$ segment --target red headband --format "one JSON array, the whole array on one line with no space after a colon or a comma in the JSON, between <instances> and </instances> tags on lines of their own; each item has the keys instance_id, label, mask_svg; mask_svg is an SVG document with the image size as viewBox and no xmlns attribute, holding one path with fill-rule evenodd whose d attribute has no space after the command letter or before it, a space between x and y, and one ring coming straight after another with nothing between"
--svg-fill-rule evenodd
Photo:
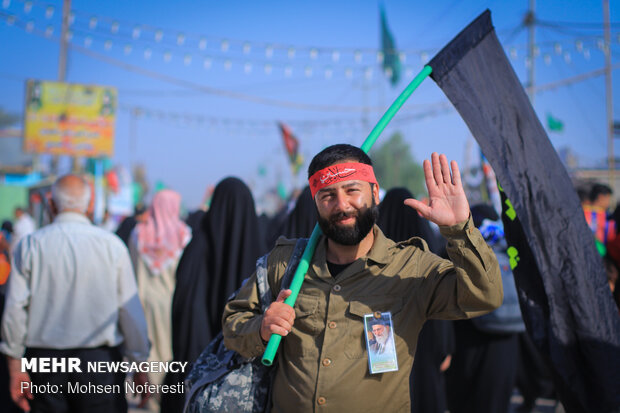
<instances>
[{"instance_id":1,"label":"red headband","mask_svg":"<svg viewBox=\"0 0 620 413\"><path fill-rule=\"evenodd\" d=\"M311 176L309 180L310 187L313 199L319 190L323 188L338 182L352 180L360 180L376 184L377 182L372 166L367 164L350 162L352 163L342 163L333 165L318 171Z\"/></svg>"}]
</instances>

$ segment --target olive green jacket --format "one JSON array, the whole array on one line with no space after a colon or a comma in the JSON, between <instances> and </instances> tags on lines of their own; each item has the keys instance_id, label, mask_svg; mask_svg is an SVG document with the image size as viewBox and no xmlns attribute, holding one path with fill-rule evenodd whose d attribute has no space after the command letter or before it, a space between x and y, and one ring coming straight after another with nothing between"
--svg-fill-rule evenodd
<instances>
[{"instance_id":1,"label":"olive green jacket","mask_svg":"<svg viewBox=\"0 0 620 413\"><path fill-rule=\"evenodd\" d=\"M366 256L358 259L334 278L329 273L326 261L326 237L320 239L295 306L296 317L291 333L283 338L278 356L277 370L273 388L273 412L410 412L409 377L420 331L426 319L459 319L482 315L500 306L504 298L498 261L470 219L466 223L439 229L448 240L447 248L451 261L442 259L429 251L425 242L418 237L397 244L386 238L378 227L374 227L374 244ZM223 316L223 330L225 345L245 356L261 356L265 348L259 333L262 317L254 274L235 298L226 305ZM392 312L393 329L399 368L396 372L370 374L362 316L376 312ZM295 244L294 240L279 239L268 258L268 279L275 299L280 288L281 279Z\"/></svg>"}]
</instances>

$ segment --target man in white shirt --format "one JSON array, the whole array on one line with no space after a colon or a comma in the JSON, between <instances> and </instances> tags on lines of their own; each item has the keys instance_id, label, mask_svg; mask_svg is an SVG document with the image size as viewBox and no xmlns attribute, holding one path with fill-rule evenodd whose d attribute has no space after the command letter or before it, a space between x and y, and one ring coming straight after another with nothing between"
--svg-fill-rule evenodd
<instances>
[{"instance_id":1,"label":"man in white shirt","mask_svg":"<svg viewBox=\"0 0 620 413\"><path fill-rule=\"evenodd\" d=\"M118 237L91 224L86 215L90 198L90 186L78 175L67 175L57 180L52 189L52 211L56 215L52 223L23 238L14 248L12 270L9 280L7 298L2 323L2 339L0 351L8 356L11 396L19 407L26 411L83 412L127 412L124 387L122 392L69 392L69 383L100 386L112 385L122 389L125 373L91 372L87 369L87 361L119 362L125 357L134 362L145 361L150 353L145 318L138 296L135 278L127 248ZM79 358L82 372L44 373L31 369L30 373L22 371L21 358ZM44 385L58 385L59 391L32 391ZM134 382L143 383L147 380L145 372L134 375Z\"/></svg>"},{"instance_id":2,"label":"man in white shirt","mask_svg":"<svg viewBox=\"0 0 620 413\"><path fill-rule=\"evenodd\" d=\"M13 225L13 232L11 240L11 247L14 248L17 243L20 239L36 230L36 226L35 222L31 216L27 212L24 208L17 207L14 212L15 221Z\"/></svg>"}]
</instances>

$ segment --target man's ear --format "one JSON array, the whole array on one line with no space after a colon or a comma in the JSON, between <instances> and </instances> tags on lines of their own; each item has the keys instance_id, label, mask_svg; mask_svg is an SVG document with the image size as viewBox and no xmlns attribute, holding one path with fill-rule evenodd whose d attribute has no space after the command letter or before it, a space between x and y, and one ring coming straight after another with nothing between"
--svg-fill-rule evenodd
<instances>
[{"instance_id":1,"label":"man's ear","mask_svg":"<svg viewBox=\"0 0 620 413\"><path fill-rule=\"evenodd\" d=\"M94 198L92 195L87 208L86 214L91 220L91 222L94 216L95 205L94 204Z\"/></svg>"},{"instance_id":2,"label":"man's ear","mask_svg":"<svg viewBox=\"0 0 620 413\"><path fill-rule=\"evenodd\" d=\"M379 185L377 184L373 184L372 187L372 194L376 204L378 205L380 202L379 189Z\"/></svg>"},{"instance_id":3,"label":"man's ear","mask_svg":"<svg viewBox=\"0 0 620 413\"><path fill-rule=\"evenodd\" d=\"M50 218L53 219L59 212L57 206L54 201L54 200L50 198L48 201L49 205Z\"/></svg>"},{"instance_id":4,"label":"man's ear","mask_svg":"<svg viewBox=\"0 0 620 413\"><path fill-rule=\"evenodd\" d=\"M91 220L92 221L94 216L95 204L95 192L94 181L90 180L87 180L88 185L88 189L90 192L90 196L86 214Z\"/></svg>"}]
</instances>

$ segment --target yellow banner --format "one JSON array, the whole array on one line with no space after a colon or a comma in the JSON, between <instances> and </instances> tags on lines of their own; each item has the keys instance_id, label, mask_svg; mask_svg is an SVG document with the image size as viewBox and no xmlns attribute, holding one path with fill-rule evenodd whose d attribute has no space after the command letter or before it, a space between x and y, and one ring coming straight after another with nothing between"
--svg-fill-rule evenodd
<instances>
[{"instance_id":1,"label":"yellow banner","mask_svg":"<svg viewBox=\"0 0 620 413\"><path fill-rule=\"evenodd\" d=\"M24 151L28 152L91 157L112 156L113 152L115 117L117 106L117 89L109 87L32 80L28 80L27 85L24 136Z\"/></svg>"}]
</instances>

